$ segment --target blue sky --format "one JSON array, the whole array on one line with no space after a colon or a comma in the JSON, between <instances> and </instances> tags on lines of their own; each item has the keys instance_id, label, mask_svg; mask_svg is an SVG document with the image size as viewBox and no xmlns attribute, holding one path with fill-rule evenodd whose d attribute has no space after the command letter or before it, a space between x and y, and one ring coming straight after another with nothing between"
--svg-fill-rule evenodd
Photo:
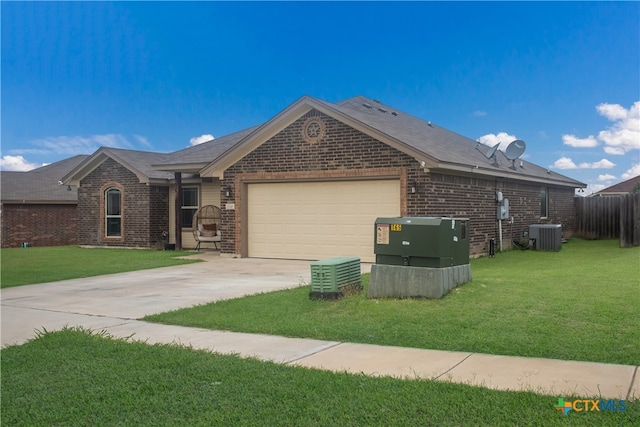
<instances>
[{"instance_id":1,"label":"blue sky","mask_svg":"<svg viewBox=\"0 0 640 427\"><path fill-rule=\"evenodd\" d=\"M305 94L334 103L361 94L486 144L522 139L527 142L526 159L589 184L588 193L640 174L640 2L580 3L388 2L233 2L123 2L2 2L1 133L2 170L25 170L78 154L90 154L102 145L148 151L171 152L197 142L202 135L220 136L264 122Z\"/></svg>"}]
</instances>

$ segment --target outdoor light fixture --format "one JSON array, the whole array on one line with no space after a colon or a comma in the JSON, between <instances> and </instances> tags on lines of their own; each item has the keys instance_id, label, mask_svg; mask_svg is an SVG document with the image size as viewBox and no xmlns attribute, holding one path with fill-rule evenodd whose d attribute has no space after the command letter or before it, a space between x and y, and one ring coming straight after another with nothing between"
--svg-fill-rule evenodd
<instances>
[{"instance_id":1,"label":"outdoor light fixture","mask_svg":"<svg viewBox=\"0 0 640 427\"><path fill-rule=\"evenodd\" d=\"M410 191L412 194L417 192L418 188L418 184L417 181L413 181L410 188Z\"/></svg>"},{"instance_id":2,"label":"outdoor light fixture","mask_svg":"<svg viewBox=\"0 0 640 427\"><path fill-rule=\"evenodd\" d=\"M225 195L226 197L230 197L231 195L231 187L229 186L225 186L224 189Z\"/></svg>"}]
</instances>

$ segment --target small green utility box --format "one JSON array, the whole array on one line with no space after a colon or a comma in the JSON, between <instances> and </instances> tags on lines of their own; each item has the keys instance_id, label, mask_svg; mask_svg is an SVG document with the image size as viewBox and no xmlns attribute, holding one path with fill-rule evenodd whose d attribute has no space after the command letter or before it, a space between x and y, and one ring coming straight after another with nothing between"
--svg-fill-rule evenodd
<instances>
[{"instance_id":1,"label":"small green utility box","mask_svg":"<svg viewBox=\"0 0 640 427\"><path fill-rule=\"evenodd\" d=\"M311 262L311 285L310 298L317 299L337 299L347 290L362 290L360 258L342 256Z\"/></svg>"},{"instance_id":2,"label":"small green utility box","mask_svg":"<svg viewBox=\"0 0 640 427\"><path fill-rule=\"evenodd\" d=\"M439 268L460 265L469 264L469 241L468 218L424 217L397 217L395 218L378 218L375 223L375 233L374 252L376 256L376 264Z\"/></svg>"}]
</instances>

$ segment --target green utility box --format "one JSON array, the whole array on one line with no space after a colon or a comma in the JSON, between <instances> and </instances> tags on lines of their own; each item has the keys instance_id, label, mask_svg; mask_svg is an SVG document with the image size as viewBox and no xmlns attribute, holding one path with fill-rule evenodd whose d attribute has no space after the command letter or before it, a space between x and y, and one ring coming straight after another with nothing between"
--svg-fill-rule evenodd
<instances>
[{"instance_id":1,"label":"green utility box","mask_svg":"<svg viewBox=\"0 0 640 427\"><path fill-rule=\"evenodd\" d=\"M323 299L334 299L339 298L346 290L362 290L360 258L356 257L335 257L317 261L311 262L311 285L310 298Z\"/></svg>"},{"instance_id":2,"label":"green utility box","mask_svg":"<svg viewBox=\"0 0 640 427\"><path fill-rule=\"evenodd\" d=\"M376 264L405 266L438 268L469 264L469 218L428 217L396 217L394 218L378 218L375 222L375 231L374 252L376 256Z\"/></svg>"},{"instance_id":3,"label":"green utility box","mask_svg":"<svg viewBox=\"0 0 640 427\"><path fill-rule=\"evenodd\" d=\"M469 220L465 218L415 217L398 217L394 218L378 218L375 223L374 251L376 255L376 264L372 266L367 298L441 298L452 289L472 280L469 259Z\"/></svg>"}]
</instances>

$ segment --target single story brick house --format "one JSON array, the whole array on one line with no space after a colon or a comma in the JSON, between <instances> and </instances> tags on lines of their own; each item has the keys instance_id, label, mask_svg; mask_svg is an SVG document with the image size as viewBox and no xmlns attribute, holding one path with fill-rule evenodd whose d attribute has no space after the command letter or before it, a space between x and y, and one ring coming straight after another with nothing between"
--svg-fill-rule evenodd
<instances>
[{"instance_id":1,"label":"single story brick house","mask_svg":"<svg viewBox=\"0 0 640 427\"><path fill-rule=\"evenodd\" d=\"M197 243L192 239L191 217L198 207L212 203L222 209L221 232L221 254L227 256L303 259L317 259L338 255L360 256L363 261L373 261L373 224L377 217L402 216L445 216L470 218L470 245L473 256L487 253L490 240L498 237L496 193L501 192L510 202L510 214L514 222L501 226L506 241L517 238L533 223L559 223L568 237L574 230L574 191L586 184L523 160L509 161L500 150L490 159L484 154L490 149L470 139L362 96L333 104L305 95L264 124L169 154L150 153L101 148L64 177L64 183L78 187L78 241L79 245L153 247L164 229L177 247L192 248ZM119 206L109 214L107 206L111 203Z\"/></svg>"},{"instance_id":2,"label":"single story brick house","mask_svg":"<svg viewBox=\"0 0 640 427\"><path fill-rule=\"evenodd\" d=\"M77 245L77 188L59 184L60 179L89 156L80 155L26 172L0 171L1 191L0 195L1 229L1 248L21 247L24 242L31 246Z\"/></svg>"}]
</instances>

